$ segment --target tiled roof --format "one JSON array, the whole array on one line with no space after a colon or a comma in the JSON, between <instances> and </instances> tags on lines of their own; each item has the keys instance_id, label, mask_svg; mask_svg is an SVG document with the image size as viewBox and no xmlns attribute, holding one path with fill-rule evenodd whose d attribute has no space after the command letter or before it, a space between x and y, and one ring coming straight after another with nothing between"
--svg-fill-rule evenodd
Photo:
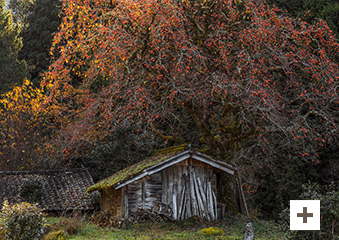
<instances>
[{"instance_id":1,"label":"tiled roof","mask_svg":"<svg viewBox=\"0 0 339 240\"><path fill-rule=\"evenodd\" d=\"M17 203L19 200L19 187L23 179L33 175L42 178L44 182L44 187L43 196L41 202L39 203L41 207L47 210L83 210L94 209L89 202L89 196L86 192L87 188L93 185L93 180L87 169L83 168L79 169L58 170L40 171L0 171L0 206L5 197L10 203Z\"/></svg>"}]
</instances>

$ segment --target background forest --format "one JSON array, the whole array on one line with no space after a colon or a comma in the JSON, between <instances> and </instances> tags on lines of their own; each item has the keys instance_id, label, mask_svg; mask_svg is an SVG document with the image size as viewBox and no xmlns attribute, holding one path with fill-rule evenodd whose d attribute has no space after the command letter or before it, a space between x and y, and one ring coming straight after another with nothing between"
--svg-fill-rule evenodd
<instances>
[{"instance_id":1,"label":"background forest","mask_svg":"<svg viewBox=\"0 0 339 240\"><path fill-rule=\"evenodd\" d=\"M283 0L253 1L143 1L11 0L6 4L4 0L0 0L0 170L54 169L80 167L88 167L94 180L98 181L129 165L149 157L161 148L190 143L196 149L237 166L241 171L244 192L252 212L265 219L279 219L279 215L292 199L298 199L303 192L302 185L307 183L318 184L318 191L324 194L330 190L337 191L339 164L338 124L339 116L338 84L339 74L339 3L334 0L318 0L288 1Z\"/></svg>"}]
</instances>

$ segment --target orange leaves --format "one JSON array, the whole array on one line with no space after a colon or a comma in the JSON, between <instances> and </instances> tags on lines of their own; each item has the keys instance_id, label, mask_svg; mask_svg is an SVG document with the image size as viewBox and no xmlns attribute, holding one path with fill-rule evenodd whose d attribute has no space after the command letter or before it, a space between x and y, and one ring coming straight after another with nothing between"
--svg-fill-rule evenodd
<instances>
[{"instance_id":1,"label":"orange leaves","mask_svg":"<svg viewBox=\"0 0 339 240\"><path fill-rule=\"evenodd\" d=\"M47 128L47 123L44 118L47 112L43 107L44 97L43 89L35 88L29 80L24 79L22 86L16 86L10 91L2 95L0 101L1 108L0 113L0 146L1 158L7 160L6 165L9 168L14 170L20 167L26 168L38 163L44 153L48 152L51 146L47 144L45 149L43 129L49 128L51 132L51 126Z\"/></svg>"},{"instance_id":2,"label":"orange leaves","mask_svg":"<svg viewBox=\"0 0 339 240\"><path fill-rule=\"evenodd\" d=\"M12 91L5 93L0 100L0 103L3 107L2 112L11 112L16 116L21 112L26 112L35 115L39 114L41 104L43 97L43 91L37 88L33 88L32 83L28 79L24 79L22 87L18 86L14 87Z\"/></svg>"},{"instance_id":3,"label":"orange leaves","mask_svg":"<svg viewBox=\"0 0 339 240\"><path fill-rule=\"evenodd\" d=\"M315 138L310 128L301 135L301 127L314 124L308 117L315 112L320 112L329 119L327 126L314 130L321 135L328 131L333 122L325 102L336 94L334 84L338 78L338 66L331 59L338 57L338 46L324 25L312 26L294 19L277 15L278 11L256 1L214 1L182 2L146 0L136 1L115 1L112 5L105 1L92 1L68 0L63 6L64 19L59 31L56 35L53 48L59 51L60 57L52 65L50 70L45 76L45 84L52 99L63 104L76 124L83 127L77 129L76 139L92 139L82 131L85 127L92 129L91 135L106 133L113 130L115 126L127 120L138 122L158 116L157 121L166 121L171 118L180 118L178 112L188 109L189 102L201 110L206 121L214 131L223 128L217 125L226 106L238 106L241 111L223 117L231 124L231 117L239 117L243 125L243 135L249 134L251 128L268 129L272 132L280 132L283 139L288 136L298 144L302 141ZM312 101L312 106L298 110L298 104L305 100ZM271 147L269 137L265 136L266 142L263 137L259 137L266 148ZM307 137L294 139L296 135ZM240 139L245 136L236 136ZM220 141L226 143L227 139Z\"/></svg>"}]
</instances>

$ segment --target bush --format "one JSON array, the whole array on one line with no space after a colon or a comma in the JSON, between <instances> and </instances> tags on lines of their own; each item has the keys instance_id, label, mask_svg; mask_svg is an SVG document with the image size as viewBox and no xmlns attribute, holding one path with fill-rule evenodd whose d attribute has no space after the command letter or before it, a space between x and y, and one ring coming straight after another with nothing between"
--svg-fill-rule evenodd
<instances>
[{"instance_id":1,"label":"bush","mask_svg":"<svg viewBox=\"0 0 339 240\"><path fill-rule=\"evenodd\" d=\"M60 217L60 221L54 226L58 229L62 229L64 230L69 234L75 234L83 228L83 225L84 219L78 216L74 216L72 217L67 218L65 217Z\"/></svg>"},{"instance_id":2,"label":"bush","mask_svg":"<svg viewBox=\"0 0 339 240\"><path fill-rule=\"evenodd\" d=\"M311 239L315 240L318 239L339 239L339 233L338 231L339 227L339 208L337 207L339 204L339 192L336 188L335 184L331 184L323 189L324 194L321 191L321 187L317 184L312 184L310 183L302 185L303 191L299 199L302 200L320 200L321 227L320 231L289 231L290 224L289 220L290 220L289 208L285 208L280 214L282 230L286 232L287 238L296 240Z\"/></svg>"},{"instance_id":3,"label":"bush","mask_svg":"<svg viewBox=\"0 0 339 240\"><path fill-rule=\"evenodd\" d=\"M44 186L44 180L39 176L29 176L29 177L22 179L22 183L19 187L19 197L20 201L25 202L33 203L37 203L41 201L43 196Z\"/></svg>"},{"instance_id":4,"label":"bush","mask_svg":"<svg viewBox=\"0 0 339 240\"><path fill-rule=\"evenodd\" d=\"M31 240L40 239L42 235L43 231L43 227L45 222L42 211L36 204L31 204L24 202L20 204L13 205L9 205L6 199L3 204L2 210L0 215L3 223L3 230L7 239L10 240Z\"/></svg>"},{"instance_id":5,"label":"bush","mask_svg":"<svg viewBox=\"0 0 339 240\"><path fill-rule=\"evenodd\" d=\"M317 171L317 167L302 161L287 152L282 152L280 156L270 162L270 161L264 166L262 166L256 170L255 178L253 182L248 183L254 193L248 193L244 191L246 199L251 207L252 206L258 215L262 218L268 220L268 219L280 220L279 214L291 199L298 199L303 190L301 186L309 181L318 181L319 176ZM257 185L254 181L257 180Z\"/></svg>"},{"instance_id":6,"label":"bush","mask_svg":"<svg viewBox=\"0 0 339 240\"><path fill-rule=\"evenodd\" d=\"M47 240L65 240L69 239L69 236L67 232L63 230L58 231L50 232L50 233L46 235L44 239Z\"/></svg>"}]
</instances>

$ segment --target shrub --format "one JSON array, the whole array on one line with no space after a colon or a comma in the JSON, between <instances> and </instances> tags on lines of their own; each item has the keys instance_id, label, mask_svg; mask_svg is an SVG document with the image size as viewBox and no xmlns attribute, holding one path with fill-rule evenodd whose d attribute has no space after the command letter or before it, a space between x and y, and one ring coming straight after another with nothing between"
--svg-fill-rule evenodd
<instances>
[{"instance_id":1,"label":"shrub","mask_svg":"<svg viewBox=\"0 0 339 240\"><path fill-rule=\"evenodd\" d=\"M9 205L7 200L5 200L2 209L1 214L1 218L3 222L3 229L6 236L8 240L29 240L40 239L43 231L43 227L45 222L42 211L36 204L32 204L24 202L19 204L13 205Z\"/></svg>"},{"instance_id":2,"label":"shrub","mask_svg":"<svg viewBox=\"0 0 339 240\"><path fill-rule=\"evenodd\" d=\"M58 231L50 232L50 233L46 235L44 239L47 240L65 240L69 239L69 236L67 232L63 230Z\"/></svg>"},{"instance_id":3,"label":"shrub","mask_svg":"<svg viewBox=\"0 0 339 240\"><path fill-rule=\"evenodd\" d=\"M300 240L307 239L339 239L339 233L338 231L339 227L339 208L337 207L339 204L339 192L336 188L335 184L331 184L323 189L323 194L318 184L312 184L310 183L302 185L303 192L300 196L300 200L320 200L321 227L321 231L289 231L290 223L289 221L290 217L289 212L289 208L285 208L280 214L282 230L286 231L287 238L292 239Z\"/></svg>"},{"instance_id":4,"label":"shrub","mask_svg":"<svg viewBox=\"0 0 339 240\"><path fill-rule=\"evenodd\" d=\"M19 187L19 198L22 202L37 203L41 201L43 196L44 186L44 181L41 176L36 176L32 175L34 176L29 176L26 178L22 179L22 183Z\"/></svg>"},{"instance_id":5,"label":"shrub","mask_svg":"<svg viewBox=\"0 0 339 240\"><path fill-rule=\"evenodd\" d=\"M65 217L60 217L60 221L54 226L58 229L62 229L64 230L69 234L74 234L81 230L83 227L83 218L82 218L78 216L75 216L67 218Z\"/></svg>"},{"instance_id":6,"label":"shrub","mask_svg":"<svg viewBox=\"0 0 339 240\"><path fill-rule=\"evenodd\" d=\"M211 227L209 228L205 228L199 231L198 233L204 235L210 235L208 236L215 235L224 235L224 231L222 229L215 227Z\"/></svg>"}]
</instances>

